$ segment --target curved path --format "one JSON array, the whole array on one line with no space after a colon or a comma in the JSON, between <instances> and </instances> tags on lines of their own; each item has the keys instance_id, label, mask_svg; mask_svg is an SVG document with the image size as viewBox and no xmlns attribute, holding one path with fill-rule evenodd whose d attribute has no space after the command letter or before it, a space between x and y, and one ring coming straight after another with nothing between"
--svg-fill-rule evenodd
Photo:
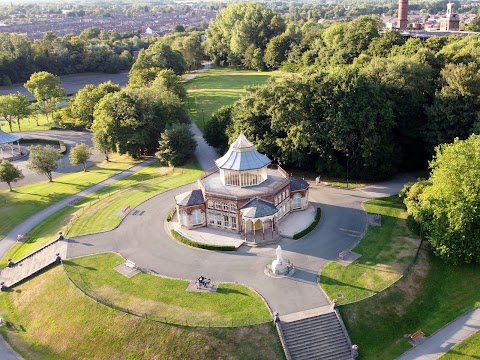
<instances>
[{"instance_id":1,"label":"curved path","mask_svg":"<svg viewBox=\"0 0 480 360\"><path fill-rule=\"evenodd\" d=\"M328 305L330 301L319 287L317 277L321 268L328 262L337 258L339 252L351 247L359 241L365 232L367 224L366 214L361 207L362 202L369 199L398 193L406 180L404 176L385 183L356 190L351 190L320 186L311 188L310 199L313 204L322 208L322 221L313 232L300 240L282 239L280 243L284 251L284 258L289 260L297 267L293 277L273 279L264 274L265 266L275 258L275 245L254 248L243 246L235 252L216 252L189 247L172 239L164 228L164 220L171 208L175 205L174 196L195 186L191 184L158 195L137 207L138 211L144 211L143 216L127 216L121 225L111 232L82 236L70 240L67 254L68 258L108 251L118 252L126 258L133 261L140 267L165 276L184 279L193 279L204 273L215 281L238 282L252 287L266 299L272 310L285 314Z\"/></svg>"}]
</instances>

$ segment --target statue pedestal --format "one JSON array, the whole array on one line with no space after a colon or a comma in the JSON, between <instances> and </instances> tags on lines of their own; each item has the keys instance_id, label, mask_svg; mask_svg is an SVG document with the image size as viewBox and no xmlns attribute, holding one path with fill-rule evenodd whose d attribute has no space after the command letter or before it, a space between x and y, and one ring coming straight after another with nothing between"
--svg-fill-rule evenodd
<instances>
[{"instance_id":1,"label":"statue pedestal","mask_svg":"<svg viewBox=\"0 0 480 360\"><path fill-rule=\"evenodd\" d=\"M278 261L277 259L272 262L272 273L276 275L284 275L288 273L288 265L287 263L283 261Z\"/></svg>"}]
</instances>

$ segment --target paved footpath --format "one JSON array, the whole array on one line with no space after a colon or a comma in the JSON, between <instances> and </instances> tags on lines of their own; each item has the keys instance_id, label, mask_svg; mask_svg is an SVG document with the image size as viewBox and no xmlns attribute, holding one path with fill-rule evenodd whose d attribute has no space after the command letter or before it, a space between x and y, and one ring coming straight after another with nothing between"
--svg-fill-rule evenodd
<instances>
[{"instance_id":1,"label":"paved footpath","mask_svg":"<svg viewBox=\"0 0 480 360\"><path fill-rule=\"evenodd\" d=\"M109 185L128 176L158 160L157 158L152 158L145 161L119 173L101 182L64 199L40 211L17 226L6 235L0 242L0 258L4 256L12 246L16 243L18 234L26 234L34 227L53 214L67 206L74 200L80 199Z\"/></svg>"},{"instance_id":2,"label":"paved footpath","mask_svg":"<svg viewBox=\"0 0 480 360\"><path fill-rule=\"evenodd\" d=\"M430 336L423 342L405 353L396 360L431 360L438 359L452 348L452 347L466 339L480 330L480 307L472 310L459 317L435 333Z\"/></svg>"}]
</instances>

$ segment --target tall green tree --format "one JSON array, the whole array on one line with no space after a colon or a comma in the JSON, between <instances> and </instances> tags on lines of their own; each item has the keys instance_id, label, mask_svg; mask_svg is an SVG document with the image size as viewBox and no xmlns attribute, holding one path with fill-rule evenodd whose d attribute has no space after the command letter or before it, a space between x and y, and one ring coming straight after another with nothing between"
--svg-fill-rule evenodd
<instances>
[{"instance_id":1,"label":"tall green tree","mask_svg":"<svg viewBox=\"0 0 480 360\"><path fill-rule=\"evenodd\" d=\"M16 121L18 126L19 131L21 131L21 120L26 117L30 116L32 112L31 103L29 99L24 95L19 92L11 97L13 101L12 104L12 108L13 116L16 117Z\"/></svg>"},{"instance_id":2,"label":"tall green tree","mask_svg":"<svg viewBox=\"0 0 480 360\"><path fill-rule=\"evenodd\" d=\"M238 3L230 5L218 13L216 18L210 24L207 30L206 52L208 53L215 63L219 64L225 62L232 65L242 63L248 48L253 46L253 49L259 49L259 52L264 52L270 39L285 32L285 23L279 14L274 13L273 11L258 3Z\"/></svg>"},{"instance_id":3,"label":"tall green tree","mask_svg":"<svg viewBox=\"0 0 480 360\"><path fill-rule=\"evenodd\" d=\"M60 80L56 75L43 71L39 72L33 73L28 81L24 85L27 90L32 93L37 102L41 108L48 107L46 114L55 112L57 103L65 99L66 95L65 90L60 87ZM49 104L55 104L55 107L49 106Z\"/></svg>"},{"instance_id":4,"label":"tall green tree","mask_svg":"<svg viewBox=\"0 0 480 360\"><path fill-rule=\"evenodd\" d=\"M102 98L109 93L120 91L120 86L117 84L113 84L110 80L97 86L90 84L87 85L76 93L74 97L72 97L68 104L66 111L66 115L74 119L75 125L88 128L92 125L93 119L94 108L101 98Z\"/></svg>"},{"instance_id":5,"label":"tall green tree","mask_svg":"<svg viewBox=\"0 0 480 360\"><path fill-rule=\"evenodd\" d=\"M3 182L7 183L9 187L9 191L12 192L13 190L11 184L11 183L16 182L24 178L22 171L6 160L3 160L0 164L0 181Z\"/></svg>"},{"instance_id":6,"label":"tall green tree","mask_svg":"<svg viewBox=\"0 0 480 360\"><path fill-rule=\"evenodd\" d=\"M188 126L184 124L175 124L170 128L165 130L161 135L161 137L158 143L159 145L158 150L155 154L160 160L161 162L169 165L170 166L179 166L184 164L189 158L193 156L197 143L193 137L193 133L189 130Z\"/></svg>"},{"instance_id":7,"label":"tall green tree","mask_svg":"<svg viewBox=\"0 0 480 360\"><path fill-rule=\"evenodd\" d=\"M34 145L29 148L30 153L28 162L27 167L34 172L38 174L46 176L51 183L52 181L52 173L57 169L59 165L58 161L61 157L61 155L55 148L50 145L43 146L39 145Z\"/></svg>"},{"instance_id":8,"label":"tall green tree","mask_svg":"<svg viewBox=\"0 0 480 360\"><path fill-rule=\"evenodd\" d=\"M7 95L0 95L0 116L4 118L5 121L9 124L10 132L13 132L13 127L12 125L13 119L12 119L14 111L13 110L13 105L14 101L13 94L9 94Z\"/></svg>"},{"instance_id":9,"label":"tall green tree","mask_svg":"<svg viewBox=\"0 0 480 360\"><path fill-rule=\"evenodd\" d=\"M478 213L480 206L480 158L478 154L480 150L480 135L472 135L466 140L456 139L452 144L442 144L436 148L436 155L430 164L431 174L427 182L407 188L405 201L408 211L420 225L424 233L434 249L436 254L448 261L455 263L480 263L480 225Z\"/></svg>"},{"instance_id":10,"label":"tall green tree","mask_svg":"<svg viewBox=\"0 0 480 360\"><path fill-rule=\"evenodd\" d=\"M71 149L69 157L71 164L74 165L82 164L85 172L87 171L86 165L89 158L90 158L91 152L90 154L90 149L87 144L83 143L79 143L81 144L77 144Z\"/></svg>"}]
</instances>

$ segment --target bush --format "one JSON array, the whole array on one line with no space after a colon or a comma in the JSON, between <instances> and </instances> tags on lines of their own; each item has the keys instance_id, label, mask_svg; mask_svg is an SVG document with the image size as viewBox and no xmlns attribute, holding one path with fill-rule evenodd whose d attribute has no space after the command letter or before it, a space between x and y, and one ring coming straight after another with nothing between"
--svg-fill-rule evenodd
<instances>
[{"instance_id":1,"label":"bush","mask_svg":"<svg viewBox=\"0 0 480 360\"><path fill-rule=\"evenodd\" d=\"M19 142L22 143L31 143L35 144L40 143L55 145L59 146L60 149L58 150L60 154L65 154L67 150L67 146L66 145L63 141L59 140L44 139L38 138L35 138L31 139L20 139Z\"/></svg>"},{"instance_id":2,"label":"bush","mask_svg":"<svg viewBox=\"0 0 480 360\"><path fill-rule=\"evenodd\" d=\"M317 208L316 215L314 220L311 225L302 231L298 233L294 234L293 239L295 239L296 240L301 238L309 233L316 227L320 220L321 216L321 209L319 208Z\"/></svg>"},{"instance_id":3,"label":"bush","mask_svg":"<svg viewBox=\"0 0 480 360\"><path fill-rule=\"evenodd\" d=\"M179 233L172 229L171 232L172 236L177 240L185 244L190 246L209 250L226 251L234 251L237 249L233 246L222 246L206 244L198 243L190 240L179 234Z\"/></svg>"},{"instance_id":4,"label":"bush","mask_svg":"<svg viewBox=\"0 0 480 360\"><path fill-rule=\"evenodd\" d=\"M176 207L174 207L169 213L167 216L166 220L168 221L166 222L170 222L172 220L173 216L174 215L176 211Z\"/></svg>"}]
</instances>

